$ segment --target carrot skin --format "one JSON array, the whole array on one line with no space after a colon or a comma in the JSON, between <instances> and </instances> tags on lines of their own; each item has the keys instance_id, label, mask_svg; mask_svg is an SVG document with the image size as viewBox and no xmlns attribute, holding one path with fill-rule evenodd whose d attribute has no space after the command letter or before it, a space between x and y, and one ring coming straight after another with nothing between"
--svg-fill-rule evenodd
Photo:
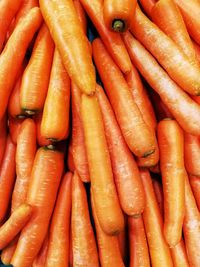
<instances>
[{"instance_id":1,"label":"carrot skin","mask_svg":"<svg viewBox=\"0 0 200 267\"><path fill-rule=\"evenodd\" d=\"M37 144L40 146L47 146L53 143L52 142L51 140L48 140L42 135L41 130L41 126L43 113L40 113L38 114L35 116L34 115L34 120L36 124L37 141Z\"/></svg>"},{"instance_id":2,"label":"carrot skin","mask_svg":"<svg viewBox=\"0 0 200 267\"><path fill-rule=\"evenodd\" d=\"M67 162L67 166L69 170L69 171L74 172L76 169L75 165L74 160L72 149L72 141L70 140L68 148Z\"/></svg>"},{"instance_id":3,"label":"carrot skin","mask_svg":"<svg viewBox=\"0 0 200 267\"><path fill-rule=\"evenodd\" d=\"M188 261L188 257L186 251L183 239L182 238L180 243L179 243L174 247L169 250L171 250L171 254L174 265L174 267L188 267L190 266Z\"/></svg>"},{"instance_id":4,"label":"carrot skin","mask_svg":"<svg viewBox=\"0 0 200 267\"><path fill-rule=\"evenodd\" d=\"M5 149L7 136L7 116L5 115L0 121L0 166L1 166L2 161Z\"/></svg>"},{"instance_id":5,"label":"carrot skin","mask_svg":"<svg viewBox=\"0 0 200 267\"><path fill-rule=\"evenodd\" d=\"M161 215L163 218L164 214L164 202L163 189L161 183L155 179L152 179L152 183L153 185L154 191L156 198L158 204L160 209Z\"/></svg>"},{"instance_id":6,"label":"carrot skin","mask_svg":"<svg viewBox=\"0 0 200 267\"><path fill-rule=\"evenodd\" d=\"M189 178L190 184L193 192L194 198L195 196L196 203L198 207L199 211L200 209L200 178L195 176L190 175Z\"/></svg>"},{"instance_id":7,"label":"carrot skin","mask_svg":"<svg viewBox=\"0 0 200 267\"><path fill-rule=\"evenodd\" d=\"M21 126L22 122L23 124L24 119L18 119L10 117L9 116L8 121L9 131L12 142L16 145L17 144L17 140L18 136Z\"/></svg>"},{"instance_id":8,"label":"carrot skin","mask_svg":"<svg viewBox=\"0 0 200 267\"><path fill-rule=\"evenodd\" d=\"M10 264L11 260L16 248L16 243L18 239L19 236L17 235L10 243L9 245L2 250L1 255L1 261L4 263L2 264L8 265Z\"/></svg>"},{"instance_id":9,"label":"carrot skin","mask_svg":"<svg viewBox=\"0 0 200 267\"><path fill-rule=\"evenodd\" d=\"M82 28L85 34L87 33L87 20L85 11L82 5L81 6L80 0L73 0L73 3L75 7L77 15L81 23Z\"/></svg>"},{"instance_id":10,"label":"carrot skin","mask_svg":"<svg viewBox=\"0 0 200 267\"><path fill-rule=\"evenodd\" d=\"M149 17L151 17L151 13L154 6L157 1L155 0L139 0L140 5L141 3L142 8L148 16Z\"/></svg>"},{"instance_id":11,"label":"carrot skin","mask_svg":"<svg viewBox=\"0 0 200 267\"><path fill-rule=\"evenodd\" d=\"M32 263L32 267L43 267L45 266L45 262L47 257L48 246L49 242L49 238L48 233L47 235L39 252L34 260L33 265Z\"/></svg>"}]
</instances>

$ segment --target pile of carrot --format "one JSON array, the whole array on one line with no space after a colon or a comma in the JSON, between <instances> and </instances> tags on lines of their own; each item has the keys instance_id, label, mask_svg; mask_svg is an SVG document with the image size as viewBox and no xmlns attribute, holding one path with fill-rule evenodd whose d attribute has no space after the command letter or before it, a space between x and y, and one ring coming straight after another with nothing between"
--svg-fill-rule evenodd
<instances>
[{"instance_id":1,"label":"pile of carrot","mask_svg":"<svg viewBox=\"0 0 200 267\"><path fill-rule=\"evenodd\" d=\"M99 0L0 0L0 253L1 263L15 267L126 267L200 267L200 30L200 4L199 0Z\"/></svg>"}]
</instances>

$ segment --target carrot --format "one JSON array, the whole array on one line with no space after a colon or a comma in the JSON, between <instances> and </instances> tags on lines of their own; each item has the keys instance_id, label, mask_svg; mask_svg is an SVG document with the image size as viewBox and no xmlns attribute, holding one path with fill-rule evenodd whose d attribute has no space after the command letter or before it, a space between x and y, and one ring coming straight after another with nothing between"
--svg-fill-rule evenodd
<instances>
[{"instance_id":1,"label":"carrot","mask_svg":"<svg viewBox=\"0 0 200 267\"><path fill-rule=\"evenodd\" d=\"M37 142L39 146L47 146L53 143L52 142L51 140L48 140L42 135L41 130L41 125L43 113L41 113L37 114L34 118L34 120L36 124L36 130L37 138Z\"/></svg>"},{"instance_id":2,"label":"carrot","mask_svg":"<svg viewBox=\"0 0 200 267\"><path fill-rule=\"evenodd\" d=\"M2 118L7 106L8 100L14 84L19 69L22 63L28 46L35 33L39 27L42 21L42 17L39 8L35 7L28 12L26 16L22 19L13 32L8 41L3 51L0 56L0 63L1 67L0 72L0 118Z\"/></svg>"},{"instance_id":3,"label":"carrot","mask_svg":"<svg viewBox=\"0 0 200 267\"><path fill-rule=\"evenodd\" d=\"M126 232L127 228L126 215L125 218L125 224L124 228L119 234L117 238L118 238L118 240L119 248L122 259L126 264L128 257L128 245L127 230Z\"/></svg>"},{"instance_id":4,"label":"carrot","mask_svg":"<svg viewBox=\"0 0 200 267\"><path fill-rule=\"evenodd\" d=\"M134 101L138 107L146 124L150 127L155 130L157 126L157 123L154 110L146 90L143 85L140 77L138 72L136 68L132 64L132 68L131 71L127 74L125 76L126 81L129 87L133 97Z\"/></svg>"},{"instance_id":5,"label":"carrot","mask_svg":"<svg viewBox=\"0 0 200 267\"><path fill-rule=\"evenodd\" d=\"M181 238L181 242L176 245L175 247L171 248L171 254L174 265L174 267L187 267L191 266L189 264L187 255L184 243L182 239Z\"/></svg>"},{"instance_id":6,"label":"carrot","mask_svg":"<svg viewBox=\"0 0 200 267\"><path fill-rule=\"evenodd\" d=\"M200 107L174 82L160 66L150 53L129 33L127 31L124 35L124 40L132 60L143 76L154 90L158 93L161 99L178 122L185 131L195 135L200 135Z\"/></svg>"},{"instance_id":7,"label":"carrot","mask_svg":"<svg viewBox=\"0 0 200 267\"><path fill-rule=\"evenodd\" d=\"M144 224L148 243L152 266L157 267L163 266L169 267L173 266L172 260L169 248L165 240L163 233L163 224L161 215L158 204L156 200L152 183L150 175L147 169L141 169L140 173L144 188L146 199L146 203L143 215Z\"/></svg>"},{"instance_id":8,"label":"carrot","mask_svg":"<svg viewBox=\"0 0 200 267\"><path fill-rule=\"evenodd\" d=\"M116 186L118 193L119 199L122 209L126 214L131 215L137 215L142 213L144 208L145 201L144 197L144 193L138 169L132 154L131 153L126 144L119 127L115 118L114 113L106 96L100 86L97 86L96 90L97 92L97 96L101 110L104 126L107 143L111 161L114 178Z\"/></svg>"},{"instance_id":9,"label":"carrot","mask_svg":"<svg viewBox=\"0 0 200 267\"><path fill-rule=\"evenodd\" d=\"M100 108L96 97L89 97L85 95L82 95L81 107L81 111L84 131L85 137L86 148L88 159L90 177L91 181L91 185L94 195L94 201L96 209L99 222L104 232L112 235L117 234L123 229L124 225L124 218L120 207L118 198L113 178L111 163L105 135L103 122Z\"/></svg>"},{"instance_id":10,"label":"carrot","mask_svg":"<svg viewBox=\"0 0 200 267\"><path fill-rule=\"evenodd\" d=\"M52 36L57 47L59 51L64 65L71 79L78 85L82 92L90 95L95 92L95 72L94 67L92 63L92 59L87 40L82 28L81 23L79 20L72 0L51 1L47 0L39 0L40 6L45 21L50 30ZM65 27L65 25L70 25L69 27Z\"/></svg>"},{"instance_id":11,"label":"carrot","mask_svg":"<svg viewBox=\"0 0 200 267\"><path fill-rule=\"evenodd\" d=\"M197 60L200 62L200 47L196 42L192 41L193 45L196 55Z\"/></svg>"},{"instance_id":12,"label":"carrot","mask_svg":"<svg viewBox=\"0 0 200 267\"><path fill-rule=\"evenodd\" d=\"M197 207L189 182L187 175L186 174L185 187L185 214L183 227L183 231L187 253L188 255L189 265L193 267L197 267L199 266L200 258L200 241L199 243L200 237L200 213Z\"/></svg>"},{"instance_id":13,"label":"carrot","mask_svg":"<svg viewBox=\"0 0 200 267\"><path fill-rule=\"evenodd\" d=\"M184 135L182 130L176 121L169 119L161 121L158 125L158 142L160 150L160 165L162 178L164 197L164 233L166 240L170 247L173 247L179 243L181 239L182 233L182 228L184 216L185 208L185 198L184 200L185 192L185 179L184 156Z\"/></svg>"},{"instance_id":14,"label":"carrot","mask_svg":"<svg viewBox=\"0 0 200 267\"><path fill-rule=\"evenodd\" d=\"M154 153L145 158L143 157L137 158L136 162L139 167L146 167L151 168L157 165L159 160L159 150L157 142L156 144Z\"/></svg>"},{"instance_id":15,"label":"carrot","mask_svg":"<svg viewBox=\"0 0 200 267\"><path fill-rule=\"evenodd\" d=\"M69 267L73 267L73 257L72 242L72 235L71 226L70 229L70 240L69 244L70 242L69 247Z\"/></svg>"},{"instance_id":16,"label":"carrot","mask_svg":"<svg viewBox=\"0 0 200 267\"><path fill-rule=\"evenodd\" d=\"M196 136L186 133L184 133L184 153L185 163L185 167L188 173L189 173L192 175L200 176L200 154L200 141L198 136Z\"/></svg>"},{"instance_id":17,"label":"carrot","mask_svg":"<svg viewBox=\"0 0 200 267\"><path fill-rule=\"evenodd\" d=\"M146 124L139 109L135 103L133 99L132 95L126 82L122 74L109 55L100 39L95 39L92 44L94 60L103 83L107 94L112 106L123 135L127 144L132 152L137 156L142 157L146 157L154 152L156 144L155 135L149 128Z\"/></svg>"},{"instance_id":18,"label":"carrot","mask_svg":"<svg viewBox=\"0 0 200 267\"><path fill-rule=\"evenodd\" d=\"M6 144L7 134L7 117L5 114L4 116L0 121L0 167L1 165L1 164L4 154Z\"/></svg>"},{"instance_id":19,"label":"carrot","mask_svg":"<svg viewBox=\"0 0 200 267\"><path fill-rule=\"evenodd\" d=\"M146 236L142 217L141 216L137 218L129 217L128 220L129 242L130 246L130 267L150 267L150 262L148 248Z\"/></svg>"},{"instance_id":20,"label":"carrot","mask_svg":"<svg viewBox=\"0 0 200 267\"><path fill-rule=\"evenodd\" d=\"M192 64L196 64L198 67L198 63L195 52L192 42L188 33L183 19L179 9L173 0L159 0L154 6L152 10L151 16L154 23L167 35L174 41L185 54L188 58Z\"/></svg>"},{"instance_id":21,"label":"carrot","mask_svg":"<svg viewBox=\"0 0 200 267\"><path fill-rule=\"evenodd\" d=\"M101 38L113 59L123 73L128 73L131 69L131 62L128 54L124 44L121 37L118 33L112 32L107 28L104 20L103 13L103 1L101 0L80 0L80 1L97 30Z\"/></svg>"},{"instance_id":22,"label":"carrot","mask_svg":"<svg viewBox=\"0 0 200 267\"><path fill-rule=\"evenodd\" d=\"M199 211L200 209L200 178L195 176L190 175L189 178L190 184L193 192L194 198L195 196L196 203L198 207Z\"/></svg>"},{"instance_id":23,"label":"carrot","mask_svg":"<svg viewBox=\"0 0 200 267\"><path fill-rule=\"evenodd\" d=\"M10 0L4 0L0 1L0 19L1 17L0 24L0 33L1 31L0 40L0 52L1 52L3 47L6 36L6 34L10 24L15 16L21 5L23 1L23 0L16 1Z\"/></svg>"},{"instance_id":24,"label":"carrot","mask_svg":"<svg viewBox=\"0 0 200 267\"><path fill-rule=\"evenodd\" d=\"M36 39L31 57L27 66L24 72L22 79L20 91L20 104L22 108L26 114L31 115L35 114L36 112L40 112L43 108L45 100L47 93L49 81L52 62L53 58L54 44L47 27L44 23L40 29L40 30Z\"/></svg>"},{"instance_id":25,"label":"carrot","mask_svg":"<svg viewBox=\"0 0 200 267\"><path fill-rule=\"evenodd\" d=\"M175 2L178 6L181 12L185 23L188 31L189 33L195 41L199 44L200 44L200 33L199 31L200 21L199 17L200 13L200 4L198 0L192 0L188 1L180 0L175 0Z\"/></svg>"},{"instance_id":26,"label":"carrot","mask_svg":"<svg viewBox=\"0 0 200 267\"><path fill-rule=\"evenodd\" d=\"M92 190L90 190L91 196L92 214L94 219L96 232L99 256L100 263L102 267L108 267L112 266L119 267L124 267L123 259L122 259L119 247L117 236L111 236L106 234L102 229L99 222L97 214L97 210L94 201L94 194Z\"/></svg>"},{"instance_id":27,"label":"carrot","mask_svg":"<svg viewBox=\"0 0 200 267\"><path fill-rule=\"evenodd\" d=\"M87 33L87 20L85 11L82 6L80 2L80 0L73 0L73 3L78 17L81 23L82 28L85 34Z\"/></svg>"},{"instance_id":28,"label":"carrot","mask_svg":"<svg viewBox=\"0 0 200 267\"><path fill-rule=\"evenodd\" d=\"M49 238L48 233L47 235L40 250L38 254L34 260L33 265L32 263L32 267L43 267L45 266L45 262L47 257L48 246L49 242Z\"/></svg>"},{"instance_id":29,"label":"carrot","mask_svg":"<svg viewBox=\"0 0 200 267\"><path fill-rule=\"evenodd\" d=\"M2 264L8 265L10 264L11 260L16 248L16 243L18 239L18 234L9 244L9 245L2 250L1 255L1 261L4 263Z\"/></svg>"},{"instance_id":30,"label":"carrot","mask_svg":"<svg viewBox=\"0 0 200 267\"><path fill-rule=\"evenodd\" d=\"M23 122L20 129L17 140L16 159L16 171L17 177L12 195L12 211L13 211L20 205L26 201L28 188L30 180L32 168L35 156L36 150L36 127L34 121L31 119L27 119L23 121Z\"/></svg>"},{"instance_id":31,"label":"carrot","mask_svg":"<svg viewBox=\"0 0 200 267\"><path fill-rule=\"evenodd\" d=\"M157 180L156 179L152 179L152 183L153 185L154 191L156 198L157 202L159 206L162 217L163 217L164 213L164 200L163 191L161 183Z\"/></svg>"},{"instance_id":32,"label":"carrot","mask_svg":"<svg viewBox=\"0 0 200 267\"><path fill-rule=\"evenodd\" d=\"M28 267L32 264L35 257L39 251L45 238L48 228L49 221L52 213L55 202L59 184L63 170L63 154L58 151L49 149L44 147L38 149L35 158L28 190L27 199L27 203L33 207L33 215L22 231L19 238L16 249L11 261L11 264L17 267Z\"/></svg>"},{"instance_id":33,"label":"carrot","mask_svg":"<svg viewBox=\"0 0 200 267\"><path fill-rule=\"evenodd\" d=\"M0 168L0 221L1 223L4 219L6 215L6 213L10 203L12 192L15 180L15 159L16 147L13 143L9 135L8 134L7 138L4 155L2 161Z\"/></svg>"},{"instance_id":34,"label":"carrot","mask_svg":"<svg viewBox=\"0 0 200 267\"><path fill-rule=\"evenodd\" d=\"M28 221L30 219L32 212L32 208L30 205L26 204L22 204L13 212L9 218L0 228L0 249L2 249L8 245L10 241L12 241L15 236L19 233Z\"/></svg>"},{"instance_id":35,"label":"carrot","mask_svg":"<svg viewBox=\"0 0 200 267\"><path fill-rule=\"evenodd\" d=\"M118 0L105 0L103 6L104 17L105 23L108 29L118 32L123 32L127 30L130 26L132 22L137 2L136 0L126 0L122 1Z\"/></svg>"},{"instance_id":36,"label":"carrot","mask_svg":"<svg viewBox=\"0 0 200 267\"><path fill-rule=\"evenodd\" d=\"M16 145L17 143L17 139L20 129L22 122L23 124L24 119L20 119L9 117L8 121L9 131L12 142Z\"/></svg>"},{"instance_id":37,"label":"carrot","mask_svg":"<svg viewBox=\"0 0 200 267\"><path fill-rule=\"evenodd\" d=\"M71 219L72 239L73 261L73 266L99 266L98 255L97 250L96 243L93 230L91 224L89 214L86 192L78 174L75 172L72 179L72 210ZM65 266L68 266L67 261ZM51 265L54 266L56 265Z\"/></svg>"},{"instance_id":38,"label":"carrot","mask_svg":"<svg viewBox=\"0 0 200 267\"><path fill-rule=\"evenodd\" d=\"M184 90L190 94L195 95L200 95L200 67L190 62L188 58L185 54L173 40L164 33L142 13L138 6L137 8L134 19L131 27L131 31L140 42L147 48L163 67L168 73L171 78Z\"/></svg>"},{"instance_id":39,"label":"carrot","mask_svg":"<svg viewBox=\"0 0 200 267\"><path fill-rule=\"evenodd\" d=\"M85 139L84 134L83 125L81 117L81 93L78 87L72 82L71 90L72 98L72 151L74 162L75 167L80 177L83 182L90 182L88 163L85 144Z\"/></svg>"},{"instance_id":40,"label":"carrot","mask_svg":"<svg viewBox=\"0 0 200 267\"><path fill-rule=\"evenodd\" d=\"M74 159L72 151L72 141L70 140L68 148L67 163L67 164L69 171L74 172L76 168L75 169Z\"/></svg>"},{"instance_id":41,"label":"carrot","mask_svg":"<svg viewBox=\"0 0 200 267\"><path fill-rule=\"evenodd\" d=\"M154 6L157 1L155 0L139 0L140 5L141 3L142 8L149 17L151 17L151 13Z\"/></svg>"}]
</instances>

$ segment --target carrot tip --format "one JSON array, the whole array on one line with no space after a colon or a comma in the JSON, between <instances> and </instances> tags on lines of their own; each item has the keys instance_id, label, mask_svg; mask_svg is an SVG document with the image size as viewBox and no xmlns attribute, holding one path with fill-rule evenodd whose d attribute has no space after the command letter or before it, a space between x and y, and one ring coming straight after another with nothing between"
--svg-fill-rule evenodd
<instances>
[{"instance_id":1,"label":"carrot tip","mask_svg":"<svg viewBox=\"0 0 200 267\"><path fill-rule=\"evenodd\" d=\"M123 20L119 19L115 19L112 24L112 29L117 32L124 32L126 28L126 26Z\"/></svg>"},{"instance_id":2,"label":"carrot tip","mask_svg":"<svg viewBox=\"0 0 200 267\"><path fill-rule=\"evenodd\" d=\"M149 156L155 152L155 149L153 149L149 151L145 153L144 152L143 158L145 158Z\"/></svg>"}]
</instances>

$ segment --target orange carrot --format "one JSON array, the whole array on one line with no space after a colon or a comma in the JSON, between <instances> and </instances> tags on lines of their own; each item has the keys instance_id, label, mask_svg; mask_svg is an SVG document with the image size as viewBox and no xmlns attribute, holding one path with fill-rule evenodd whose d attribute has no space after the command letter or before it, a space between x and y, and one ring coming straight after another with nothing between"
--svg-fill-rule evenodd
<instances>
[{"instance_id":1,"label":"orange carrot","mask_svg":"<svg viewBox=\"0 0 200 267\"><path fill-rule=\"evenodd\" d=\"M162 217L163 217L164 213L164 199L162 186L158 180L154 179L152 179L152 183L153 185L154 191L156 198L157 202L159 206Z\"/></svg>"},{"instance_id":2,"label":"orange carrot","mask_svg":"<svg viewBox=\"0 0 200 267\"><path fill-rule=\"evenodd\" d=\"M98 250L99 254L99 259L102 267L108 267L112 266L119 267L124 267L123 259L122 259L119 247L117 236L110 236L105 233L102 229L99 222L97 214L97 210L95 205L94 202L94 194L91 189L91 196L92 212L95 224L96 233L97 237Z\"/></svg>"},{"instance_id":3,"label":"orange carrot","mask_svg":"<svg viewBox=\"0 0 200 267\"><path fill-rule=\"evenodd\" d=\"M193 193L194 197L195 197L196 203L198 207L199 211L200 209L200 178L195 176L190 175L189 177L190 183Z\"/></svg>"},{"instance_id":4,"label":"orange carrot","mask_svg":"<svg viewBox=\"0 0 200 267\"><path fill-rule=\"evenodd\" d=\"M72 149L72 141L70 140L68 148L67 163L67 164L69 171L74 172L76 168L75 167L73 154Z\"/></svg>"},{"instance_id":5,"label":"orange carrot","mask_svg":"<svg viewBox=\"0 0 200 267\"><path fill-rule=\"evenodd\" d=\"M127 31L124 35L124 40L130 54L131 58L136 66L147 81L150 85L160 96L163 102L168 108L169 110L176 119L181 126L185 131L195 135L200 135L200 106L197 104L174 82L160 66L150 53L129 33Z\"/></svg>"},{"instance_id":6,"label":"orange carrot","mask_svg":"<svg viewBox=\"0 0 200 267\"><path fill-rule=\"evenodd\" d=\"M119 202L114 182L113 177L110 158L106 140L101 112L98 102L97 97L89 97L85 95L82 95L81 110L85 138L86 148L88 159L90 176L91 180L91 185L94 195L94 201L96 209L99 222L104 232L108 234L117 234L123 229L124 225L124 219Z\"/></svg>"},{"instance_id":7,"label":"orange carrot","mask_svg":"<svg viewBox=\"0 0 200 267\"><path fill-rule=\"evenodd\" d=\"M119 234L117 238L118 238L119 249L121 254L122 260L125 262L127 262L128 256L128 245L127 230L126 232L127 227L125 226L127 226L126 221L126 215L125 217L125 224L124 228Z\"/></svg>"},{"instance_id":8,"label":"orange carrot","mask_svg":"<svg viewBox=\"0 0 200 267\"><path fill-rule=\"evenodd\" d=\"M200 95L200 70L199 66L192 64L188 58L185 54L173 40L164 33L142 13L138 6L137 8L135 16L131 27L131 31L140 42L147 48L163 67L168 73L171 78L183 89L190 94L195 95Z\"/></svg>"},{"instance_id":9,"label":"orange carrot","mask_svg":"<svg viewBox=\"0 0 200 267\"><path fill-rule=\"evenodd\" d=\"M174 266L175 267L187 267L191 266L189 264L187 255L184 243L182 239L181 238L181 242L179 243L174 247L169 250L171 250L171 254Z\"/></svg>"},{"instance_id":10,"label":"orange carrot","mask_svg":"<svg viewBox=\"0 0 200 267\"><path fill-rule=\"evenodd\" d=\"M82 28L85 34L87 33L87 20L85 11L82 6L80 2L80 0L73 0L73 3L76 10L77 15L81 23Z\"/></svg>"},{"instance_id":11,"label":"orange carrot","mask_svg":"<svg viewBox=\"0 0 200 267\"><path fill-rule=\"evenodd\" d=\"M154 6L156 2L156 0L139 0L140 5L141 3L142 8L149 17L151 16L151 13Z\"/></svg>"},{"instance_id":12,"label":"orange carrot","mask_svg":"<svg viewBox=\"0 0 200 267\"><path fill-rule=\"evenodd\" d=\"M4 154L1 166L0 167L0 221L1 223L4 219L6 215L6 213L10 203L12 192L15 180L15 157L16 147L13 143L10 137L10 135L8 135Z\"/></svg>"},{"instance_id":13,"label":"orange carrot","mask_svg":"<svg viewBox=\"0 0 200 267\"><path fill-rule=\"evenodd\" d=\"M192 175L200 176L200 141L198 136L196 136L186 133L184 133L184 151L185 165L187 172L191 174Z\"/></svg>"},{"instance_id":14,"label":"orange carrot","mask_svg":"<svg viewBox=\"0 0 200 267\"><path fill-rule=\"evenodd\" d=\"M25 113L32 115L42 110L44 105L45 100L48 88L49 81L52 62L53 58L54 44L47 26L43 24L39 32L36 40L34 46L32 54L28 64L24 72L22 79L20 91L20 104Z\"/></svg>"},{"instance_id":15,"label":"orange carrot","mask_svg":"<svg viewBox=\"0 0 200 267\"><path fill-rule=\"evenodd\" d=\"M48 248L49 238L48 233L47 235L40 250L38 254L34 260L33 265L32 263L32 267L44 267L45 265L45 263L47 255Z\"/></svg>"},{"instance_id":16,"label":"orange carrot","mask_svg":"<svg viewBox=\"0 0 200 267\"><path fill-rule=\"evenodd\" d=\"M18 239L18 235L12 240L14 241L11 241L7 247L2 250L1 255L1 261L4 263L2 264L9 265L11 261L11 260L16 248L16 243Z\"/></svg>"},{"instance_id":17,"label":"orange carrot","mask_svg":"<svg viewBox=\"0 0 200 267\"><path fill-rule=\"evenodd\" d=\"M126 0L122 1L118 0L105 0L103 6L104 17L105 23L108 29L118 32L123 32L127 30L130 26L134 17L134 14L137 2L136 0Z\"/></svg>"},{"instance_id":18,"label":"orange carrot","mask_svg":"<svg viewBox=\"0 0 200 267\"><path fill-rule=\"evenodd\" d=\"M144 197L144 193L138 169L133 156L127 146L115 118L114 113L106 96L100 86L97 86L96 90L104 124L105 133L111 160L112 168L115 182L121 206L124 212L129 215L137 215L142 213L144 208L145 201Z\"/></svg>"},{"instance_id":19,"label":"orange carrot","mask_svg":"<svg viewBox=\"0 0 200 267\"><path fill-rule=\"evenodd\" d=\"M25 120L24 120L20 128L20 129L17 140L16 159L16 173L17 177L12 195L12 211L13 211L20 205L26 201L28 188L30 180L32 168L35 156L36 150L36 127L34 121L31 119L27 119Z\"/></svg>"},{"instance_id":20,"label":"orange carrot","mask_svg":"<svg viewBox=\"0 0 200 267\"><path fill-rule=\"evenodd\" d=\"M141 216L137 218L129 217L128 220L128 224L130 253L130 267L150 267L150 262L148 248L145 231L142 217Z\"/></svg>"},{"instance_id":21,"label":"orange carrot","mask_svg":"<svg viewBox=\"0 0 200 267\"><path fill-rule=\"evenodd\" d=\"M77 173L75 172L72 179L72 212L71 219L72 239L73 261L73 266L95 266L93 267L99 266L98 256L95 238L94 235L90 220L87 200L87 196L82 182L79 177ZM68 266L68 261L67 263L63 266ZM51 265L54 266L56 265Z\"/></svg>"},{"instance_id":22,"label":"orange carrot","mask_svg":"<svg viewBox=\"0 0 200 267\"><path fill-rule=\"evenodd\" d=\"M7 117L5 114L4 116L0 121L0 167L1 165L1 164L4 154L6 144L7 132Z\"/></svg>"},{"instance_id":23,"label":"orange carrot","mask_svg":"<svg viewBox=\"0 0 200 267\"><path fill-rule=\"evenodd\" d=\"M196 55L197 60L200 62L200 47L196 42L192 41L193 45Z\"/></svg>"},{"instance_id":24,"label":"orange carrot","mask_svg":"<svg viewBox=\"0 0 200 267\"><path fill-rule=\"evenodd\" d=\"M33 207L33 215L22 231L19 238L16 249L11 261L11 264L17 267L29 267L33 262L35 257L39 251L45 238L48 228L49 221L52 213L55 202L59 184L63 170L63 154L58 151L49 149L44 147L38 149L35 158L28 190L27 199L27 203Z\"/></svg>"},{"instance_id":25,"label":"orange carrot","mask_svg":"<svg viewBox=\"0 0 200 267\"><path fill-rule=\"evenodd\" d=\"M60 0L59 2L55 1L43 0L39 0L40 6L45 21L50 30L52 36L56 45L59 51L64 65L71 79L78 85L82 92L90 95L95 92L95 72L94 67L92 63L92 59L87 40L78 17L72 0ZM66 25L71 25L67 28Z\"/></svg>"},{"instance_id":26,"label":"orange carrot","mask_svg":"<svg viewBox=\"0 0 200 267\"><path fill-rule=\"evenodd\" d=\"M26 16L22 19L15 29L10 37L8 42L7 42L6 46L0 56L0 63L1 67L0 72L0 117L1 119L7 107L8 100L14 84L19 69L22 64L27 48L35 33L39 27L42 21L42 17L39 8L35 7L28 12Z\"/></svg>"},{"instance_id":27,"label":"orange carrot","mask_svg":"<svg viewBox=\"0 0 200 267\"><path fill-rule=\"evenodd\" d=\"M37 140L38 145L41 146L47 146L51 144L53 142L50 140L48 140L42 135L41 130L41 125L43 113L41 113L37 114L34 118L34 120L36 124Z\"/></svg>"},{"instance_id":28,"label":"orange carrot","mask_svg":"<svg viewBox=\"0 0 200 267\"><path fill-rule=\"evenodd\" d=\"M32 212L32 208L30 205L26 204L22 204L14 211L8 219L0 228L0 249L2 249L8 245L10 241L12 241L15 236L19 233L28 221L30 219Z\"/></svg>"},{"instance_id":29,"label":"orange carrot","mask_svg":"<svg viewBox=\"0 0 200 267\"><path fill-rule=\"evenodd\" d=\"M22 122L23 124L24 119L18 119L10 117L9 116L8 124L9 126L9 130L10 136L12 140L12 142L16 145L17 143L17 139L20 129Z\"/></svg>"},{"instance_id":30,"label":"orange carrot","mask_svg":"<svg viewBox=\"0 0 200 267\"><path fill-rule=\"evenodd\" d=\"M70 228L70 237L69 252L69 266L72 267L73 267L73 257L72 242L72 235L71 226Z\"/></svg>"},{"instance_id":31,"label":"orange carrot","mask_svg":"<svg viewBox=\"0 0 200 267\"><path fill-rule=\"evenodd\" d=\"M145 158L143 157L137 158L136 162L139 167L146 167L151 168L157 165L159 160L159 150L157 142L156 144L154 153Z\"/></svg>"},{"instance_id":32,"label":"orange carrot","mask_svg":"<svg viewBox=\"0 0 200 267\"><path fill-rule=\"evenodd\" d=\"M128 73L131 69L131 62L128 54L120 35L118 33L112 32L106 27L103 15L103 1L101 0L80 0L80 1L97 30L98 31L101 38L113 59L123 73Z\"/></svg>"},{"instance_id":33,"label":"orange carrot","mask_svg":"<svg viewBox=\"0 0 200 267\"><path fill-rule=\"evenodd\" d=\"M187 253L188 255L189 265L193 267L197 267L199 266L200 258L200 241L199 243L200 237L200 213L198 209L191 189L187 175L186 174L185 191L185 214L183 227L183 231Z\"/></svg>"},{"instance_id":34,"label":"orange carrot","mask_svg":"<svg viewBox=\"0 0 200 267\"><path fill-rule=\"evenodd\" d=\"M87 156L86 151L84 133L83 126L81 116L81 93L78 87L72 82L71 90L72 96L72 151L75 167L80 177L83 182L89 182L90 180L89 173Z\"/></svg>"},{"instance_id":35,"label":"orange carrot","mask_svg":"<svg viewBox=\"0 0 200 267\"><path fill-rule=\"evenodd\" d=\"M145 228L149 249L151 260L152 266L155 267L159 267L164 266L169 267L173 267L172 259L171 257L169 248L165 240L163 233L163 224L161 215L158 204L156 200L150 175L148 171L144 169L140 171L140 172L145 192L146 199L146 203L143 215L143 217Z\"/></svg>"},{"instance_id":36,"label":"orange carrot","mask_svg":"<svg viewBox=\"0 0 200 267\"><path fill-rule=\"evenodd\" d=\"M100 39L95 39L92 44L93 50L93 54L94 60L108 96L116 116L118 122L125 140L129 147L132 152L137 156L142 157L146 157L154 152L156 144L155 135L151 130L146 124L139 109L135 103L133 99L132 95L126 82L123 76L118 67L117 67L108 53Z\"/></svg>"}]
</instances>

